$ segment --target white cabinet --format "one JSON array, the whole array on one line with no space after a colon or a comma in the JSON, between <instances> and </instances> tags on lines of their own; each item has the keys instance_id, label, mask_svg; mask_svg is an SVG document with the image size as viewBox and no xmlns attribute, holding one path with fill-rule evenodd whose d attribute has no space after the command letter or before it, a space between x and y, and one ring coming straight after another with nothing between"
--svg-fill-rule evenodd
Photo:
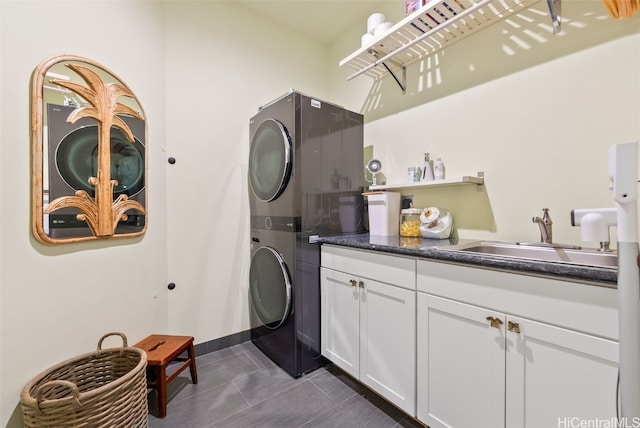
<instances>
[{"instance_id":1,"label":"white cabinet","mask_svg":"<svg viewBox=\"0 0 640 428\"><path fill-rule=\"evenodd\" d=\"M361 295L360 316L360 380L411 415L415 415L416 354L415 347L416 317L415 312L417 292L371 280L365 279Z\"/></svg>"},{"instance_id":2,"label":"white cabinet","mask_svg":"<svg viewBox=\"0 0 640 428\"><path fill-rule=\"evenodd\" d=\"M616 415L616 397L618 365L618 347L617 342L550 325L516 317L507 317L507 321L518 325L520 334L507 330L506 413L506 427L523 427L570 426L578 418L583 421L612 420Z\"/></svg>"},{"instance_id":3,"label":"white cabinet","mask_svg":"<svg viewBox=\"0 0 640 428\"><path fill-rule=\"evenodd\" d=\"M618 334L609 324L615 313L615 290L486 271L470 268L418 262L418 323L417 334L418 418L433 428L440 427L508 428L529 427L572 426L578 421L612 420L615 416L618 351L617 341L611 339ZM574 286L582 287L582 294L573 294ZM594 314L602 315L598 322L592 323ZM521 314L538 318L533 320Z\"/></svg>"},{"instance_id":4,"label":"white cabinet","mask_svg":"<svg viewBox=\"0 0 640 428\"><path fill-rule=\"evenodd\" d=\"M403 410L431 427L472 428L529 428L571 426L615 420L618 364L617 290L557 280L389 255L383 253L322 245L321 291L322 305L321 326L322 354L336 365Z\"/></svg>"},{"instance_id":5,"label":"white cabinet","mask_svg":"<svg viewBox=\"0 0 640 428\"><path fill-rule=\"evenodd\" d=\"M350 284L353 280L357 285L357 279L350 275L321 267L321 338L322 354L336 365L355 378L359 378L360 364L360 349L359 345L360 327L360 317L359 313L360 301L360 290L357 286Z\"/></svg>"},{"instance_id":6,"label":"white cabinet","mask_svg":"<svg viewBox=\"0 0 640 428\"><path fill-rule=\"evenodd\" d=\"M477 307L439 298L418 292L418 418L433 428L445 427L494 428L504 426L505 351L504 316ZM490 315L499 320L500 324L494 329L486 319Z\"/></svg>"},{"instance_id":7,"label":"white cabinet","mask_svg":"<svg viewBox=\"0 0 640 428\"><path fill-rule=\"evenodd\" d=\"M322 304L321 327L322 354L336 365L409 414L415 415L416 355L416 319L415 260L328 246L323 246L322 252L321 287Z\"/></svg>"}]
</instances>

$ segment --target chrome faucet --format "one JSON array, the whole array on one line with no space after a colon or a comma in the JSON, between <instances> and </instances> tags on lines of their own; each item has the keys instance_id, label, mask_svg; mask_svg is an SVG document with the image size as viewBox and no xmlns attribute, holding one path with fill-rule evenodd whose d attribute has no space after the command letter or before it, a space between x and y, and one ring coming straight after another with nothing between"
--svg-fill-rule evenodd
<instances>
[{"instance_id":1,"label":"chrome faucet","mask_svg":"<svg viewBox=\"0 0 640 428\"><path fill-rule=\"evenodd\" d=\"M582 249L578 246L569 244L560 244L552 242L552 225L553 223L550 217L548 208L543 208L543 214L542 218L536 216L532 218L533 223L539 224L541 238L539 242L517 242L516 245L523 245L541 247L548 247L556 249Z\"/></svg>"},{"instance_id":2,"label":"chrome faucet","mask_svg":"<svg viewBox=\"0 0 640 428\"><path fill-rule=\"evenodd\" d=\"M533 223L537 223L540 229L541 237L541 243L547 243L552 244L552 225L553 223L549 215L549 208L543 208L543 217L541 218L536 216L532 218Z\"/></svg>"}]
</instances>

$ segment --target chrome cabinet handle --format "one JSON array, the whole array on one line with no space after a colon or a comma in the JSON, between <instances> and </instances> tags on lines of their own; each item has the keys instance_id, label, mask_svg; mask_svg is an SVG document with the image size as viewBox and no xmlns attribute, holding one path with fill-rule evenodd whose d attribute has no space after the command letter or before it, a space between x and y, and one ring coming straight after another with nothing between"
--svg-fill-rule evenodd
<instances>
[{"instance_id":1,"label":"chrome cabinet handle","mask_svg":"<svg viewBox=\"0 0 640 428\"><path fill-rule=\"evenodd\" d=\"M507 329L512 332L519 334L520 332L520 328L519 323L510 321L508 321L508 324Z\"/></svg>"},{"instance_id":2,"label":"chrome cabinet handle","mask_svg":"<svg viewBox=\"0 0 640 428\"><path fill-rule=\"evenodd\" d=\"M503 322L498 318L496 318L489 316L485 318L487 319L486 320L490 322L490 325L491 327L500 329Z\"/></svg>"}]
</instances>

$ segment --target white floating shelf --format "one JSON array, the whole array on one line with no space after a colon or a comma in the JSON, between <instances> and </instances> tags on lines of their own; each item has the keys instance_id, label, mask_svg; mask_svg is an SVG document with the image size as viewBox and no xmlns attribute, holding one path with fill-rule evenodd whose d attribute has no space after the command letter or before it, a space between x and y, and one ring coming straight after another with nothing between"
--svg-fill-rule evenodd
<instances>
[{"instance_id":1,"label":"white floating shelf","mask_svg":"<svg viewBox=\"0 0 640 428\"><path fill-rule=\"evenodd\" d=\"M480 186L484 186L484 175L481 171L477 176L463 176L462 178L437 180L408 183L389 184L369 186L370 191L382 190L399 189L421 188L426 187L435 187L456 185L473 184Z\"/></svg>"},{"instance_id":2,"label":"white floating shelf","mask_svg":"<svg viewBox=\"0 0 640 428\"><path fill-rule=\"evenodd\" d=\"M346 79L349 80L363 74L376 79L391 74L398 80L394 73L419 60L434 54L451 44L495 23L536 3L541 0L432 0L396 24L385 33L345 58L339 63L340 67L346 65L357 71ZM561 0L547 0L555 32L559 31L559 19L555 11Z\"/></svg>"}]
</instances>

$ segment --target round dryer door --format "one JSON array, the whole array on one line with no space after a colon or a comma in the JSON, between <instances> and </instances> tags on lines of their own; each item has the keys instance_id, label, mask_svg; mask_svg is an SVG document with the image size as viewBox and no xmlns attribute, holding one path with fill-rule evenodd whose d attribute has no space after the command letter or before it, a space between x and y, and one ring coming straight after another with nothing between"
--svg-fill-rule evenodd
<instances>
[{"instance_id":1,"label":"round dryer door","mask_svg":"<svg viewBox=\"0 0 640 428\"><path fill-rule=\"evenodd\" d=\"M261 247L253 255L250 267L250 294L253 308L259 318L265 326L271 329L276 329L282 325L289 315L291 305L292 291L291 282L287 267L283 258L277 251L270 247Z\"/></svg>"},{"instance_id":2,"label":"round dryer door","mask_svg":"<svg viewBox=\"0 0 640 428\"><path fill-rule=\"evenodd\" d=\"M73 189L86 191L90 196L95 197L95 187L88 182L89 177L96 177L98 168L98 126L85 126L68 133L60 142L55 153L55 163L61 177ZM117 180L117 185L113 188L114 198L121 194L132 196L144 189L145 155L145 147L136 139L131 144L120 129L112 126L110 139L111 149L111 180Z\"/></svg>"},{"instance_id":3,"label":"round dryer door","mask_svg":"<svg viewBox=\"0 0 640 428\"><path fill-rule=\"evenodd\" d=\"M251 141L249 160L249 179L252 190L258 199L265 202L273 201L285 190L291 171L291 142L287 131L281 123L274 119L265 119L258 127Z\"/></svg>"}]
</instances>

